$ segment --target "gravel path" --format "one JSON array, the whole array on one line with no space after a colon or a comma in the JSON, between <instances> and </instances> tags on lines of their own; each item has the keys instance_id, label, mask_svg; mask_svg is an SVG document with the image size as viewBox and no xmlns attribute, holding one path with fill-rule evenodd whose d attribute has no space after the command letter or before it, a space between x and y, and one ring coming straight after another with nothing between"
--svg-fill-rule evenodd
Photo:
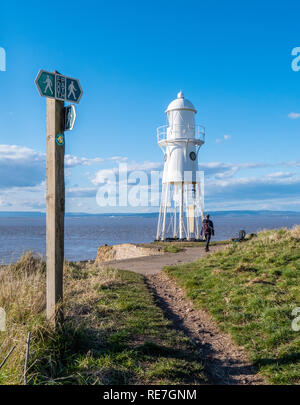
<instances>
[{"instance_id":1,"label":"gravel path","mask_svg":"<svg viewBox=\"0 0 300 405\"><path fill-rule=\"evenodd\" d=\"M104 262L100 265L107 267L114 267L123 270L128 270L142 274L146 276L148 275L160 273L165 266L173 265L177 265L182 263L186 263L193 262L207 255L203 246L199 247L195 247L185 248L184 250L177 253L166 253L162 255L139 257L140 258L127 259L114 261ZM213 253L225 247L219 245L210 247L210 252Z\"/></svg>"}]
</instances>

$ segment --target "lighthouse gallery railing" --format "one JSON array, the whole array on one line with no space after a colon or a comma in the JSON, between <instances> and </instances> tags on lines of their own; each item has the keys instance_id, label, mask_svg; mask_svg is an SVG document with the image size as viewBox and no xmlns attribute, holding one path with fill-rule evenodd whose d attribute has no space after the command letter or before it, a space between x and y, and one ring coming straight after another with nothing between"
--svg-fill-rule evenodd
<instances>
[{"instance_id":1,"label":"lighthouse gallery railing","mask_svg":"<svg viewBox=\"0 0 300 405\"><path fill-rule=\"evenodd\" d=\"M178 138L177 134L182 134L183 136L183 140L185 137L185 133L189 133L192 130L194 130L195 137L188 136L187 139L194 139L200 141L205 142L205 127L200 125L195 125L195 127L194 128L184 127L180 125L176 124L171 127L168 125L164 125L157 128L157 142L159 143L167 140L167 131L169 128L169 133L170 137L174 139ZM174 136L171 135L173 134Z\"/></svg>"}]
</instances>

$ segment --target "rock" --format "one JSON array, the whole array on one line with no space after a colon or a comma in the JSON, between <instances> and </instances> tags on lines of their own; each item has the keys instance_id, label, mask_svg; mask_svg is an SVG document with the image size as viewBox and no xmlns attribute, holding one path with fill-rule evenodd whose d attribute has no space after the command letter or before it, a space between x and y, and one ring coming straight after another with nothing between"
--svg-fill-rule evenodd
<instances>
[{"instance_id":1,"label":"rock","mask_svg":"<svg viewBox=\"0 0 300 405\"><path fill-rule=\"evenodd\" d=\"M139 246L132 244L121 244L117 245L109 246L105 244L105 245L99 247L97 254L96 263L100 263L110 261L127 259L146 256L165 254L161 251L159 251L155 248L147 248Z\"/></svg>"}]
</instances>

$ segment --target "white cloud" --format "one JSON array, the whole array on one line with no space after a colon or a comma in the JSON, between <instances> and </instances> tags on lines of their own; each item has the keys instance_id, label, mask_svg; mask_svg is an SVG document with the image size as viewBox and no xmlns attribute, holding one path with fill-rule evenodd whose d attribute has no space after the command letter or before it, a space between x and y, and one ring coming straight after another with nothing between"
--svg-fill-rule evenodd
<instances>
[{"instance_id":1,"label":"white cloud","mask_svg":"<svg viewBox=\"0 0 300 405\"><path fill-rule=\"evenodd\" d=\"M215 176L219 178L230 177L231 177L237 173L239 169L254 169L268 166L268 164L264 163L254 163L234 164L230 164L219 162L211 162L207 163L200 163L199 166L199 170L203 170L205 174L205 177L211 177Z\"/></svg>"},{"instance_id":2,"label":"white cloud","mask_svg":"<svg viewBox=\"0 0 300 405\"><path fill-rule=\"evenodd\" d=\"M0 144L0 189L10 189L14 187L34 187L39 185L45 180L46 168L46 156L45 154L23 146L17 145ZM105 161L123 162L129 159L125 157L115 156L105 159L98 157L92 158L80 157L67 154L65 158L66 177L70 176L69 175L68 169L80 166L89 166L101 163Z\"/></svg>"},{"instance_id":3,"label":"white cloud","mask_svg":"<svg viewBox=\"0 0 300 405\"><path fill-rule=\"evenodd\" d=\"M25 187L34 186L42 182L45 176L45 155L39 152L37 152L29 148L15 145L10 145L0 144L0 188L2 189L14 187Z\"/></svg>"},{"instance_id":4,"label":"white cloud","mask_svg":"<svg viewBox=\"0 0 300 405\"><path fill-rule=\"evenodd\" d=\"M199 164L199 170L205 171L205 181L206 199L220 205L230 201L234 204L238 204L244 201L264 201L269 202L277 198L290 198L290 206L300 199L300 175L299 171L300 161L286 161L288 162L270 163L261 162L235 163L212 162ZM0 208L11 207L8 209L21 210L34 210L45 209L45 154L23 146L1 144L0 149ZM93 175L89 172L90 186L84 187L79 186L67 187L66 192L67 198L75 198L77 203L81 203L80 199L86 198L85 202L94 199L97 193L97 186L106 182L107 176L111 176L110 185L119 184L122 189L125 180L122 176L127 168L129 175L135 171L144 171L150 180L150 171L162 171L163 167L162 160L158 162L148 161L141 162L129 161L127 157L115 156L104 159L98 157L90 158L66 155L65 160L66 169L71 171L75 166L89 166L106 162L116 167L96 171ZM121 178L119 178L119 170L118 163L121 163ZM256 176L249 176L250 170ZM263 173L260 177L255 173ZM244 170L248 177L243 174ZM266 169L259 171L255 169ZM284 167L288 168L285 172Z\"/></svg>"},{"instance_id":5,"label":"white cloud","mask_svg":"<svg viewBox=\"0 0 300 405\"><path fill-rule=\"evenodd\" d=\"M45 154L23 146L0 144L0 188L25 187L35 186L41 183L45 178L45 173L46 165L45 161L46 157ZM105 160L99 157L93 158L89 158L66 155L65 158L65 166L67 169L77 166L87 166L101 163Z\"/></svg>"},{"instance_id":6,"label":"white cloud","mask_svg":"<svg viewBox=\"0 0 300 405\"><path fill-rule=\"evenodd\" d=\"M280 164L284 166L295 167L300 167L300 161L291 161L289 162L283 162Z\"/></svg>"},{"instance_id":7,"label":"white cloud","mask_svg":"<svg viewBox=\"0 0 300 405\"><path fill-rule=\"evenodd\" d=\"M292 112L288 114L288 117L291 119L296 119L300 118L300 113L299 113Z\"/></svg>"},{"instance_id":8,"label":"white cloud","mask_svg":"<svg viewBox=\"0 0 300 405\"><path fill-rule=\"evenodd\" d=\"M82 158L70 155L65 155L65 167L69 168L77 166L86 166L100 163L104 161L104 159L100 158Z\"/></svg>"},{"instance_id":9,"label":"white cloud","mask_svg":"<svg viewBox=\"0 0 300 405\"><path fill-rule=\"evenodd\" d=\"M285 179L293 177L296 174L292 172L275 172L270 174L269 174L265 176L266 179L270 178L271 179Z\"/></svg>"},{"instance_id":10,"label":"white cloud","mask_svg":"<svg viewBox=\"0 0 300 405\"><path fill-rule=\"evenodd\" d=\"M91 181L94 185L98 185L106 182L107 183L115 183L117 180L116 174L118 173L118 168L114 168L112 169L104 169L97 171L93 177L92 176Z\"/></svg>"},{"instance_id":11,"label":"white cloud","mask_svg":"<svg viewBox=\"0 0 300 405\"><path fill-rule=\"evenodd\" d=\"M29 148L21 146L15 145L0 144L0 161L14 161L19 160L25 161L29 159L29 158L34 161L40 161L44 155L44 154L35 151Z\"/></svg>"},{"instance_id":12,"label":"white cloud","mask_svg":"<svg viewBox=\"0 0 300 405\"><path fill-rule=\"evenodd\" d=\"M258 177L258 176L227 179L208 179L205 183L206 197L215 201L228 201L259 200L271 200L275 198L285 197L296 198L300 198L300 175L296 175L295 173L280 172L273 173Z\"/></svg>"},{"instance_id":13,"label":"white cloud","mask_svg":"<svg viewBox=\"0 0 300 405\"><path fill-rule=\"evenodd\" d=\"M45 210L46 206L46 204L45 200L41 201L25 200L26 201L22 201L22 207L24 207L27 211L27 209L32 210Z\"/></svg>"},{"instance_id":14,"label":"white cloud","mask_svg":"<svg viewBox=\"0 0 300 405\"><path fill-rule=\"evenodd\" d=\"M124 162L128 160L128 157L116 156L112 156L114 157L110 157L109 160L120 162Z\"/></svg>"},{"instance_id":15,"label":"white cloud","mask_svg":"<svg viewBox=\"0 0 300 405\"><path fill-rule=\"evenodd\" d=\"M231 135L225 134L223 137L223 138L224 139L218 138L217 137L216 142L217 144L222 143L223 139L225 140L226 141L227 141L231 139Z\"/></svg>"},{"instance_id":16,"label":"white cloud","mask_svg":"<svg viewBox=\"0 0 300 405\"><path fill-rule=\"evenodd\" d=\"M153 170L162 170L164 165L160 162L154 162L146 161L140 163L133 161L128 164L123 162L119 167L115 167L110 169L102 169L96 172L91 179L91 181L94 185L98 185L104 183L104 182L109 183L114 183L119 181L119 174L124 173L127 171L128 175L134 171L142 171L148 174Z\"/></svg>"},{"instance_id":17,"label":"white cloud","mask_svg":"<svg viewBox=\"0 0 300 405\"><path fill-rule=\"evenodd\" d=\"M0 199L0 207L4 208L6 207L10 207L13 205L5 200L6 199L0 198Z\"/></svg>"},{"instance_id":18,"label":"white cloud","mask_svg":"<svg viewBox=\"0 0 300 405\"><path fill-rule=\"evenodd\" d=\"M239 167L238 166L234 166L220 173L218 173L214 176L217 178L228 178L232 177L236 174L239 169Z\"/></svg>"},{"instance_id":19,"label":"white cloud","mask_svg":"<svg viewBox=\"0 0 300 405\"><path fill-rule=\"evenodd\" d=\"M131 171L141 170L146 171L156 170L160 170L164 167L163 166L162 162L157 162L145 161L141 163L139 163L134 161L129 164L128 165L128 170Z\"/></svg>"}]
</instances>

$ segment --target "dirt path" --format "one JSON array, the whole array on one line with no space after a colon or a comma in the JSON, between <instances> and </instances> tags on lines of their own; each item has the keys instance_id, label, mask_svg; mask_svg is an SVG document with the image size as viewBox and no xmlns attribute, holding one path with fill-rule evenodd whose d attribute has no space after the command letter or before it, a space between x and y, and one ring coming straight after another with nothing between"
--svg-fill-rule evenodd
<instances>
[{"instance_id":1,"label":"dirt path","mask_svg":"<svg viewBox=\"0 0 300 405\"><path fill-rule=\"evenodd\" d=\"M239 384L248 385L256 385L265 384L263 378L256 374L254 368L248 360L246 355L242 348L238 347L227 334L221 332L208 314L201 310L195 310L192 303L188 300L182 290L162 272L163 267L170 265L192 262L207 255L204 250L204 247L193 247L177 253L167 253L163 255L135 258L103 263L103 266L133 271L144 275L148 287L155 299L157 304L164 312L165 316L173 322L173 327L184 332L200 352L202 356L208 378L212 384L231 385ZM225 247L223 246L211 246L211 254Z\"/></svg>"},{"instance_id":2,"label":"dirt path","mask_svg":"<svg viewBox=\"0 0 300 405\"><path fill-rule=\"evenodd\" d=\"M195 347L199 350L202 355L206 373L209 379L212 384L229 385L256 385L265 384L263 378L256 374L255 369L248 360L245 352L234 343L229 335L221 332L208 314L201 310L195 310L192 303L187 299L183 291L163 273L154 275L146 276L146 282L155 299L157 304L164 312L165 316L173 322L174 328L181 330L190 338Z\"/></svg>"}]
</instances>

